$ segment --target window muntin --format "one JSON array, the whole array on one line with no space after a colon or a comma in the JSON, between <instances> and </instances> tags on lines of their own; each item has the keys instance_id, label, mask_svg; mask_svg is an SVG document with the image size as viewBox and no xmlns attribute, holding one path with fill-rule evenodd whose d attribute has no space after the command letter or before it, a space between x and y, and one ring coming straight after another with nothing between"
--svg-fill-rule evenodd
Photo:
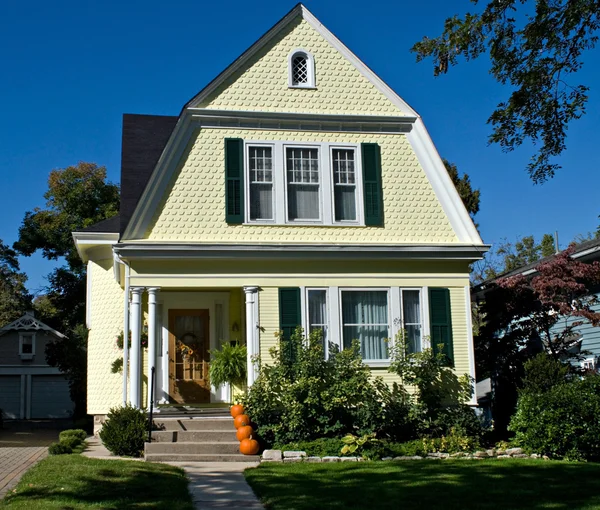
<instances>
[{"instance_id":1,"label":"window muntin","mask_svg":"<svg viewBox=\"0 0 600 510\"><path fill-rule=\"evenodd\" d=\"M301 49L297 49L288 54L288 86L294 88L306 88L310 89L315 88L315 67L313 55L308 51Z\"/></svg>"},{"instance_id":2,"label":"window muntin","mask_svg":"<svg viewBox=\"0 0 600 510\"><path fill-rule=\"evenodd\" d=\"M287 204L288 220L292 221L301 220L320 220L320 188L319 165L319 150L315 148L286 147L285 157L286 161L287 193Z\"/></svg>"},{"instance_id":3,"label":"window muntin","mask_svg":"<svg viewBox=\"0 0 600 510\"><path fill-rule=\"evenodd\" d=\"M353 149L345 149L333 148L331 159L332 163L333 185L334 216L335 222L350 221L356 221L357 217L356 204L356 172L355 159L356 151Z\"/></svg>"},{"instance_id":4,"label":"window muntin","mask_svg":"<svg viewBox=\"0 0 600 510\"><path fill-rule=\"evenodd\" d=\"M251 221L260 220L274 220L273 191L273 151L272 147L266 146L249 146L248 153L248 162L250 189L249 212Z\"/></svg>"},{"instance_id":5,"label":"window muntin","mask_svg":"<svg viewBox=\"0 0 600 510\"><path fill-rule=\"evenodd\" d=\"M323 339L324 352L327 353L328 337L328 331L327 290L323 289L307 289L308 329L309 333L316 330L321 330Z\"/></svg>"},{"instance_id":6,"label":"window muntin","mask_svg":"<svg viewBox=\"0 0 600 510\"><path fill-rule=\"evenodd\" d=\"M342 290L341 296L342 333L343 347L348 349L354 339L359 340L362 358L366 360L389 360L388 341L390 329L388 317L388 290Z\"/></svg>"},{"instance_id":7,"label":"window muntin","mask_svg":"<svg viewBox=\"0 0 600 510\"><path fill-rule=\"evenodd\" d=\"M402 324L407 338L405 338L409 352L420 352L422 349L422 332L421 295L419 290L411 289L401 289L402 311Z\"/></svg>"},{"instance_id":8,"label":"window muntin","mask_svg":"<svg viewBox=\"0 0 600 510\"><path fill-rule=\"evenodd\" d=\"M33 355L35 352L35 337L33 333L22 333L20 335L19 350L19 354L24 355Z\"/></svg>"},{"instance_id":9,"label":"window muntin","mask_svg":"<svg viewBox=\"0 0 600 510\"><path fill-rule=\"evenodd\" d=\"M298 53L293 56L292 61L292 85L308 84L309 76L309 67L308 60L306 55L302 53Z\"/></svg>"}]
</instances>

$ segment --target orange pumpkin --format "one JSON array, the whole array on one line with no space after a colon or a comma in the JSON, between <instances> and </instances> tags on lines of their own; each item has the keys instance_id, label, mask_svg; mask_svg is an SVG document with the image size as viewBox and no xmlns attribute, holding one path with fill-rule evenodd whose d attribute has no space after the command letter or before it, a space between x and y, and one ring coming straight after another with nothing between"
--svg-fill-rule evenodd
<instances>
[{"instance_id":1,"label":"orange pumpkin","mask_svg":"<svg viewBox=\"0 0 600 510\"><path fill-rule=\"evenodd\" d=\"M245 439L240 442L240 452L245 455L256 455L259 450L259 442L254 439Z\"/></svg>"},{"instance_id":2,"label":"orange pumpkin","mask_svg":"<svg viewBox=\"0 0 600 510\"><path fill-rule=\"evenodd\" d=\"M245 439L249 439L252 437L253 431L252 427L248 425L244 425L237 429L236 436L238 440L240 442Z\"/></svg>"},{"instance_id":3,"label":"orange pumpkin","mask_svg":"<svg viewBox=\"0 0 600 510\"><path fill-rule=\"evenodd\" d=\"M244 408L241 404L238 404L231 406L230 411L231 416L234 418L244 413Z\"/></svg>"},{"instance_id":4,"label":"orange pumpkin","mask_svg":"<svg viewBox=\"0 0 600 510\"><path fill-rule=\"evenodd\" d=\"M250 424L250 420L248 416L244 414L243 414L236 416L234 419L234 425L236 429L238 429L243 426L249 425Z\"/></svg>"}]
</instances>

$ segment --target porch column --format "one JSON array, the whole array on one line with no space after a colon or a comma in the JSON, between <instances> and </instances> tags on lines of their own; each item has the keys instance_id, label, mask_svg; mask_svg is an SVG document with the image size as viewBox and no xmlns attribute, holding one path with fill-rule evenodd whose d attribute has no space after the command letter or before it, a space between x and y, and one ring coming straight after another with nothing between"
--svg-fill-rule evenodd
<instances>
[{"instance_id":1,"label":"porch column","mask_svg":"<svg viewBox=\"0 0 600 510\"><path fill-rule=\"evenodd\" d=\"M132 406L139 408L141 407L141 337L141 295L144 289L141 287L133 287L131 290L131 304L130 308L131 314L130 325L131 329L130 376L130 401ZM127 341L126 335L123 342Z\"/></svg>"},{"instance_id":2,"label":"porch column","mask_svg":"<svg viewBox=\"0 0 600 510\"><path fill-rule=\"evenodd\" d=\"M156 369L157 349L157 295L159 288L154 287L147 289L148 293L148 409L153 408L157 399L157 386L156 382L157 378ZM151 402L151 395L155 398ZM153 369L155 373L153 377Z\"/></svg>"},{"instance_id":3,"label":"porch column","mask_svg":"<svg viewBox=\"0 0 600 510\"><path fill-rule=\"evenodd\" d=\"M253 357L258 354L259 346L258 336L259 328L258 292L258 286L245 286L243 289L245 293L246 311L246 336L247 358L247 384L249 388L256 379L257 374L256 367L252 360Z\"/></svg>"}]
</instances>

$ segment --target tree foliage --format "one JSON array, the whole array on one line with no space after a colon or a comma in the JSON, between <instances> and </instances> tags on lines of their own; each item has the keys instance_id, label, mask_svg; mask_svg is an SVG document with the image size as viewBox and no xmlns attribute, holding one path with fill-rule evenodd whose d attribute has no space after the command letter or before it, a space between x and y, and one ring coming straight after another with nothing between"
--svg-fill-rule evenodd
<instances>
[{"instance_id":1,"label":"tree foliage","mask_svg":"<svg viewBox=\"0 0 600 510\"><path fill-rule=\"evenodd\" d=\"M480 189L473 189L469 175L465 173L461 176L459 176L458 168L455 164L443 159L443 162L450 177L455 186L460 197L465 207L472 218L479 212L480 206Z\"/></svg>"},{"instance_id":2,"label":"tree foliage","mask_svg":"<svg viewBox=\"0 0 600 510\"><path fill-rule=\"evenodd\" d=\"M445 20L443 32L435 38L425 37L413 46L412 51L416 53L417 62L432 57L434 75L444 74L462 58L467 61L486 55L491 61L490 72L499 83L510 86L509 98L499 104L487 120L493 127L489 142L500 144L503 150L511 151L528 140L538 147L527 168L531 179L538 184L553 176L560 167L554 160L566 149L565 139L569 123L585 114L589 87L570 82L572 75L581 69L585 52L595 47L600 23L600 4L595 0L490 0L486 2L470 0L474 4L483 6L480 12L450 17Z\"/></svg>"},{"instance_id":3,"label":"tree foliage","mask_svg":"<svg viewBox=\"0 0 600 510\"><path fill-rule=\"evenodd\" d=\"M64 333L69 338L49 344L46 354L49 364L57 367L66 373L77 412L85 409L85 388L87 332L84 327L86 278L85 266L77 253L71 233L80 230L117 214L119 206L119 186L106 180L106 169L93 163L81 162L74 166L51 171L48 181L48 189L44 195L46 206L26 213L19 231L19 238L13 247L19 254L29 256L40 250L44 257L50 260L64 259L66 263L52 271L48 276L48 286L46 294L35 301L36 309L43 320Z\"/></svg>"},{"instance_id":4,"label":"tree foliage","mask_svg":"<svg viewBox=\"0 0 600 510\"><path fill-rule=\"evenodd\" d=\"M31 297L25 286L26 278L25 274L19 271L19 266L16 252L6 245L0 239L0 327L1 327L21 317L31 305Z\"/></svg>"}]
</instances>

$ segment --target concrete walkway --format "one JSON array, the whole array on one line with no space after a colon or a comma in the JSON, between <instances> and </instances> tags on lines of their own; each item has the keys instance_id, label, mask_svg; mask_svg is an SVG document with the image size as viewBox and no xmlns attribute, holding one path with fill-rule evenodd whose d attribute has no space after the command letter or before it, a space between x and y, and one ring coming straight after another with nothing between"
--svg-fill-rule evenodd
<instances>
[{"instance_id":1,"label":"concrete walkway","mask_svg":"<svg viewBox=\"0 0 600 510\"><path fill-rule=\"evenodd\" d=\"M263 509L263 506L254 494L252 490L245 480L243 473L244 469L258 465L253 463L224 462L218 463L170 462L169 464L183 469L190 481L189 488L196 509L228 508L239 509Z\"/></svg>"},{"instance_id":2,"label":"concrete walkway","mask_svg":"<svg viewBox=\"0 0 600 510\"><path fill-rule=\"evenodd\" d=\"M144 461L144 458L122 457L116 456L111 453L103 444L99 438L91 436L86 439L86 449L82 453L82 455L87 457L92 458L107 460L121 460Z\"/></svg>"}]
</instances>

